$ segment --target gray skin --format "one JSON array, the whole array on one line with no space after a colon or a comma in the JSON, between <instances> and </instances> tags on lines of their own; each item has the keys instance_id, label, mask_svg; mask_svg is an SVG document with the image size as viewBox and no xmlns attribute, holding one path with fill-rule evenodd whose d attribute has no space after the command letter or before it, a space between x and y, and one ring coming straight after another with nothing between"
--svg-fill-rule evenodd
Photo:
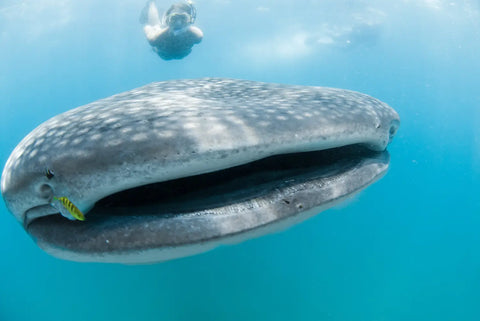
<instances>
[{"instance_id":1,"label":"gray skin","mask_svg":"<svg viewBox=\"0 0 480 321\"><path fill-rule=\"evenodd\" d=\"M20 142L7 161L1 178L1 191L7 207L44 250L57 257L78 261L115 262L134 264L156 262L206 251L220 244L237 242L289 226L332 206L358 192L384 175L389 165L388 153L384 151L400 125L398 114L386 104L365 94L341 89L274 84L230 79L206 78L194 80L177 80L154 83L82 106L53 117L39 126ZM143 185L210 173L259 160L274 155L324 150L359 143L375 152L361 159L340 161L307 173L299 157L295 175L285 176L270 173L251 176L233 173L234 180L207 193L208 185L187 195L176 204L169 204L168 198L159 204L142 204L140 200L131 206L93 207L96 202L114 193ZM86 216L85 222L68 220L59 214L57 209L50 205L53 196L69 198ZM54 176L49 178L45 170L53 171Z\"/></svg>"}]
</instances>

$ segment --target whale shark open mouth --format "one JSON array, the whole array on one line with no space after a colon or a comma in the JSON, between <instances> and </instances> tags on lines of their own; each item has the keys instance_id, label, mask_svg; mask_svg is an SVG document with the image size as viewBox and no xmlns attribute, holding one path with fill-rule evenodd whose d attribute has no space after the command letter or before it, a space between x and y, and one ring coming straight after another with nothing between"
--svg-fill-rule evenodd
<instances>
[{"instance_id":1,"label":"whale shark open mouth","mask_svg":"<svg viewBox=\"0 0 480 321\"><path fill-rule=\"evenodd\" d=\"M348 146L318 151L286 154L273 156L242 165L209 173L141 186L116 193L99 200L88 214L86 222L71 221L59 215L49 215L32 220L26 228L42 247L62 249L75 252L102 255L109 252L125 252L174 247L217 240L267 226L297 216L293 221L302 220L316 213L311 213L304 217L302 213L308 213L319 208L332 206L339 200L349 196L362 189L382 176L388 168L389 153L372 151L363 145L356 144Z\"/></svg>"},{"instance_id":2,"label":"whale shark open mouth","mask_svg":"<svg viewBox=\"0 0 480 321\"><path fill-rule=\"evenodd\" d=\"M204 174L136 187L109 196L97 202L91 213L96 216L103 215L109 216L149 214L166 216L181 215L187 213L202 211L227 205L236 204L268 194L273 190L297 183L314 179L330 177L343 173L366 158L374 158L378 154L358 145L344 147L318 151L286 154L273 156L231 168Z\"/></svg>"}]
</instances>

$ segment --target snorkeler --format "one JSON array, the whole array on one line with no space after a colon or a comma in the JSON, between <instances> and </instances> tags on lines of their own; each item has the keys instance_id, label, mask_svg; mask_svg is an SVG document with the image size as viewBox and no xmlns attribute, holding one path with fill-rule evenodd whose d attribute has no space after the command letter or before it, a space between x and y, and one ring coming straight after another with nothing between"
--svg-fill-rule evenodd
<instances>
[{"instance_id":1,"label":"snorkeler","mask_svg":"<svg viewBox=\"0 0 480 321\"><path fill-rule=\"evenodd\" d=\"M186 2L181 2L173 4L164 14L161 21L160 20L158 11L154 1L149 1L147 11L146 23L144 30L147 39L155 52L164 60L181 59L188 55L191 52L193 45L200 43L203 37L202 31L193 25L196 17L196 10L191 1L187 0Z\"/></svg>"}]
</instances>

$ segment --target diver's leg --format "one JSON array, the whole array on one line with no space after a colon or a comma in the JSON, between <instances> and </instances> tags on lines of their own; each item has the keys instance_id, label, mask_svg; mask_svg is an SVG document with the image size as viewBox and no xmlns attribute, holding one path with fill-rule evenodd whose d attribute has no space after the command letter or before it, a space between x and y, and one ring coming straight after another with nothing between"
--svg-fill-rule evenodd
<instances>
[{"instance_id":1,"label":"diver's leg","mask_svg":"<svg viewBox=\"0 0 480 321\"><path fill-rule=\"evenodd\" d=\"M152 45L167 29L168 28L163 28L159 25L149 26L151 25L147 25L145 26L144 27L144 32L147 39Z\"/></svg>"}]
</instances>

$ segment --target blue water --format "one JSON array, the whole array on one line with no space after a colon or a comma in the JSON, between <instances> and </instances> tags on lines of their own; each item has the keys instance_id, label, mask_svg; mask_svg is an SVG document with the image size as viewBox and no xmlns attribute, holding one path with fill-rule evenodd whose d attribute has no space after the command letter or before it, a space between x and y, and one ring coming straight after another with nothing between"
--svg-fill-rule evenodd
<instances>
[{"instance_id":1,"label":"blue water","mask_svg":"<svg viewBox=\"0 0 480 321\"><path fill-rule=\"evenodd\" d=\"M206 36L184 60L164 62L149 49L138 20L144 1L5 0L0 2L0 164L4 164L13 148L31 130L46 119L74 107L154 81L209 76L220 76L284 83L340 87L364 92L391 104L402 117L401 128L390 147L391 165L388 175L347 204L325 212L286 231L215 250L200 255L154 265L133 266L74 263L53 258L41 251L0 203L0 321L47 320L347 320L377 321L390 320L480 320L480 93L480 4L476 1L419 0L415 1L243 1L197 0L197 23Z\"/></svg>"}]
</instances>

